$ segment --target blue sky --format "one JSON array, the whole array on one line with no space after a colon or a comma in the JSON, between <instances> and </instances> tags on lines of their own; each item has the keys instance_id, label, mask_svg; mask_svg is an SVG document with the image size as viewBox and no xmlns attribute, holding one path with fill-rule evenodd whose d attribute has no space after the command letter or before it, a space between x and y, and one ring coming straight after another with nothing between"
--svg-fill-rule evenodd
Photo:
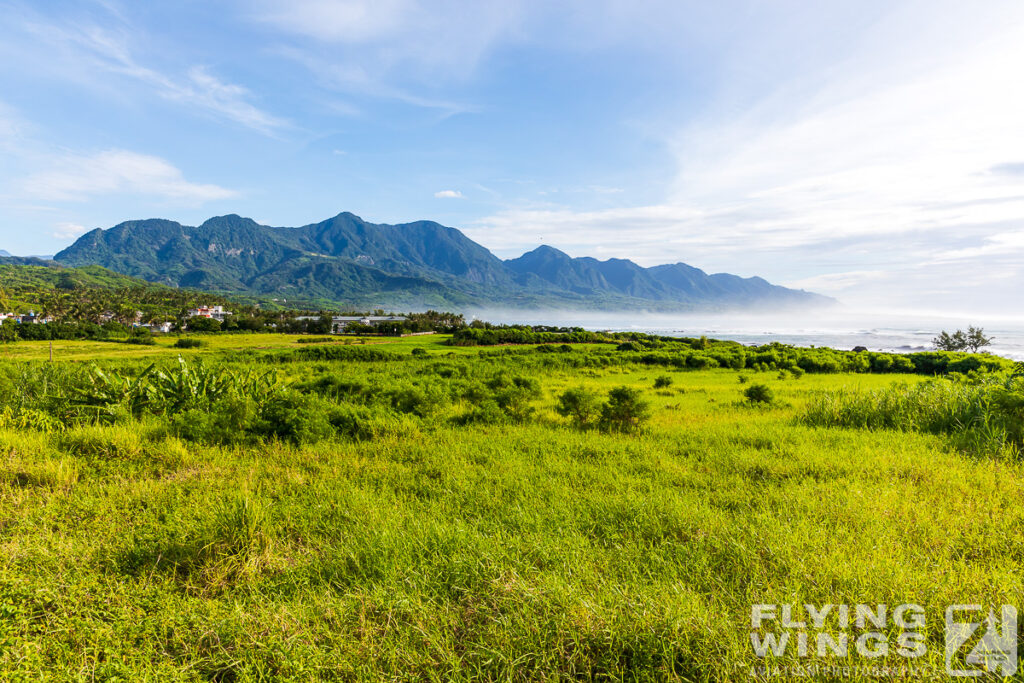
<instances>
[{"instance_id":1,"label":"blue sky","mask_svg":"<svg viewBox=\"0 0 1024 683\"><path fill-rule=\"evenodd\" d=\"M313 0L10 2L0 1L0 220L0 247L16 254L54 253L86 230L135 218L164 217L195 225L211 215L238 213L272 225L302 225L348 210L379 223L429 218L459 228L504 258L547 242L576 256L629 257L644 265L678 261L811 289L863 306L1024 314L1018 295L1024 287L1024 2L668 2L636 0L520 1Z\"/></svg>"}]
</instances>

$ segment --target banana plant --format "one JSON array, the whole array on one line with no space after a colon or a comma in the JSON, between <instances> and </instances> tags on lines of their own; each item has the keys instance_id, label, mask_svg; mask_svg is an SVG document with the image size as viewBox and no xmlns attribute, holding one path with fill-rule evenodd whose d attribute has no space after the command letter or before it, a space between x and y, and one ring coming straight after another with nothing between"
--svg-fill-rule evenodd
<instances>
[{"instance_id":1,"label":"banana plant","mask_svg":"<svg viewBox=\"0 0 1024 683\"><path fill-rule=\"evenodd\" d=\"M91 366L87 374L85 387L76 387L73 404L89 412L95 411L98 418L111 418L119 406L135 416L139 416L153 405L156 394L152 380L156 372L155 365L151 364L134 377L108 373L95 365Z\"/></svg>"}]
</instances>

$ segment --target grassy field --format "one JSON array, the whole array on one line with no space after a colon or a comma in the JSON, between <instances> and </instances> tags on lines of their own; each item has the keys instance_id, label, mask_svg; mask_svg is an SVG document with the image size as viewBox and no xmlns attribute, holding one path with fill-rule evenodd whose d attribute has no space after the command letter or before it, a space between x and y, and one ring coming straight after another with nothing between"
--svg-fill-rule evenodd
<instances>
[{"instance_id":1,"label":"grassy field","mask_svg":"<svg viewBox=\"0 0 1024 683\"><path fill-rule=\"evenodd\" d=\"M943 670L943 611L950 604L1021 605L1024 570L1024 470L1012 459L964 454L936 433L809 426L802 417L817 391L867 392L924 381L918 376L876 374L810 374L780 379L777 373L724 370L673 371L616 361L614 347L581 347L565 353L449 347L441 335L354 343L390 355L308 360L296 338L282 335L212 336L196 351L92 342L54 342L55 371L45 342L2 347L10 390L34 396L88 360L101 359L105 371L131 375L155 360L170 373L179 355L240 376L255 372L285 397L277 413L234 398L158 409L152 396L137 410L94 402L96 418L0 429L0 679L201 681L284 680L749 680L759 661L750 645L753 604L920 604L927 613L923 658L845 659L845 664L912 664L938 674ZM555 410L561 392L580 385L602 395L619 386L635 387L650 404L651 420L635 434L574 427ZM766 383L775 393L774 403L756 406L743 398L750 383ZM670 377L669 387L653 388L658 376ZM897 628L882 627L895 647ZM775 664L798 661L792 650Z\"/></svg>"}]
</instances>

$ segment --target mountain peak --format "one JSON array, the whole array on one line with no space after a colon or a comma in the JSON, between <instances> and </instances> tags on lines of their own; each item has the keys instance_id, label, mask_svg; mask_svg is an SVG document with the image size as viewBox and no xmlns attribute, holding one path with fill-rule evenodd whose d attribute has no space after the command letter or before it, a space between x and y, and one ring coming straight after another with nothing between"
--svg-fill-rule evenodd
<instances>
[{"instance_id":1,"label":"mountain peak","mask_svg":"<svg viewBox=\"0 0 1024 683\"><path fill-rule=\"evenodd\" d=\"M541 255L547 255L563 257L568 257L568 254L554 247L544 244L537 247L529 253Z\"/></svg>"},{"instance_id":2,"label":"mountain peak","mask_svg":"<svg viewBox=\"0 0 1024 683\"><path fill-rule=\"evenodd\" d=\"M202 228L235 227L262 227L257 222L250 218L244 217L237 214L227 214L227 215L211 217L198 227Z\"/></svg>"},{"instance_id":3,"label":"mountain peak","mask_svg":"<svg viewBox=\"0 0 1024 683\"><path fill-rule=\"evenodd\" d=\"M268 295L287 291L289 299L317 298L353 306L358 302L395 307L447 307L462 310L469 306L634 309L656 303L667 310L750 305L825 303L825 298L772 285L761 279L722 275L711 276L682 263L644 268L627 259L574 258L553 246L541 245L515 259L503 261L456 229L426 220L394 225L370 223L350 212L341 212L333 218L296 228L273 228L234 213L211 218L195 229L162 219L124 222L112 229L91 231L54 258L65 265L98 265L153 281L232 292Z\"/></svg>"}]
</instances>

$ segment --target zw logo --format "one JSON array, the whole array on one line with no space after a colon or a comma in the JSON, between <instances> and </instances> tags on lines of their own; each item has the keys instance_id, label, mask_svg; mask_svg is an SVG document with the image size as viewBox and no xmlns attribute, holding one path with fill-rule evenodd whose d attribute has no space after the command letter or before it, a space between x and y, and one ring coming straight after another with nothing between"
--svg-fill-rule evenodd
<instances>
[{"instance_id":1,"label":"zw logo","mask_svg":"<svg viewBox=\"0 0 1024 683\"><path fill-rule=\"evenodd\" d=\"M978 605L955 605L947 608L945 615L946 639L945 664L947 673L952 676L963 677L977 677L986 674L1013 675L1017 669L1017 612L1014 606L1002 605L999 620L993 610L989 610L988 615L984 617L983 608ZM981 626L985 626L979 637L975 637Z\"/></svg>"}]
</instances>

